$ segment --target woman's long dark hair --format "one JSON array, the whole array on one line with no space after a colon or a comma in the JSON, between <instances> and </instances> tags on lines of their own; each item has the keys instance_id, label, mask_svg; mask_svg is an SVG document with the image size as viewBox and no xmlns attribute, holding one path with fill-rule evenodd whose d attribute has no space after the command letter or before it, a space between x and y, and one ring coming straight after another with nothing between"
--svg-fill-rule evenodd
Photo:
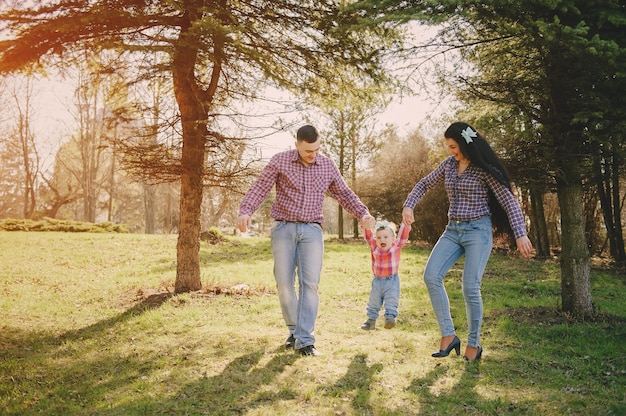
<instances>
[{"instance_id":1,"label":"woman's long dark hair","mask_svg":"<svg viewBox=\"0 0 626 416\"><path fill-rule=\"evenodd\" d=\"M497 180L512 191L510 175L498 156L495 153L489 144L478 131L468 124L463 122L454 122L445 132L443 137L455 140L459 146L461 153L473 164L478 166L493 176ZM489 199L489 205L492 219L492 223L496 234L508 234L513 237L513 233L506 212L500 205L496 199L494 194L490 190Z\"/></svg>"}]
</instances>

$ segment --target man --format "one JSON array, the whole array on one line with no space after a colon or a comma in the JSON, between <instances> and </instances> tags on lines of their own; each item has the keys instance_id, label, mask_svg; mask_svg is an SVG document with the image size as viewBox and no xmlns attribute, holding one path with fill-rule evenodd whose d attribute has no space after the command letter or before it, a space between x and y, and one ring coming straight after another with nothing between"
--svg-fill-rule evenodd
<instances>
[{"instance_id":1,"label":"man","mask_svg":"<svg viewBox=\"0 0 626 416\"><path fill-rule=\"evenodd\" d=\"M274 261L274 273L283 316L290 333L285 344L286 348L294 348L302 355L320 355L315 346L314 328L318 310L319 299L318 292L324 247L322 230L324 197L327 191L352 215L359 219L363 228L373 228L375 220L355 193L346 184L333 161L319 153L320 139L315 127L306 124L297 131L296 149L275 154L246 194L241 204L237 224L240 231L244 232L251 226L251 217L268 195L272 188L276 185L276 197L271 209L271 215L274 219L271 229L271 244ZM295 278L297 274L299 293L295 292Z\"/></svg>"}]
</instances>

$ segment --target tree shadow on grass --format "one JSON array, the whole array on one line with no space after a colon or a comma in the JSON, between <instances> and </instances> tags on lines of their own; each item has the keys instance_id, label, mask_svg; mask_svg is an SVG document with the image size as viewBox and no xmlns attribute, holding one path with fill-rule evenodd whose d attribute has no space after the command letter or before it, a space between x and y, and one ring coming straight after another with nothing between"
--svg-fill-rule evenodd
<instances>
[{"instance_id":1,"label":"tree shadow on grass","mask_svg":"<svg viewBox=\"0 0 626 416\"><path fill-rule=\"evenodd\" d=\"M67 331L59 336L61 340L66 340L81 339L85 337L100 333L112 327L142 314L153 309L157 309L170 299L176 295L167 291L162 293L157 293L146 296L122 313L107 319L102 320L88 326L79 329Z\"/></svg>"},{"instance_id":2,"label":"tree shadow on grass","mask_svg":"<svg viewBox=\"0 0 626 416\"><path fill-rule=\"evenodd\" d=\"M272 356L266 364L259 366L260 361L266 353L262 351L255 351L241 356L230 362L219 375L203 378L186 385L170 398L156 402L149 399L137 401L125 406L116 408L113 414L149 414L153 413L164 414L182 414L192 408L196 414L205 414L226 416L244 414L249 411L263 407L270 407L275 403L283 401L292 401L302 397L301 386L285 387L279 390L263 388L272 385L278 376L299 359L306 359L280 348L270 353ZM353 395L352 406L356 414L374 414L370 405L370 387L374 374L379 373L383 368L380 363L368 367L366 354L358 354L352 360L345 375L333 385L317 388L329 396Z\"/></svg>"},{"instance_id":3,"label":"tree shadow on grass","mask_svg":"<svg viewBox=\"0 0 626 416\"><path fill-rule=\"evenodd\" d=\"M290 400L298 396L297 392L288 388L269 393L261 391L264 386L270 385L275 378L299 358L293 354L276 354L264 365L259 368L259 361L266 351L258 350L240 356L230 362L218 376L198 376L194 381L177 385L174 377L166 381L171 387L171 391L162 395L144 394L140 392L142 385L148 383L152 376L165 370L154 356L116 357L103 353L99 359L86 362L75 361L64 368L62 376L57 375L51 366L41 368L41 377L37 382L38 390L27 397L25 401L7 408L3 415L28 415L43 414L66 415L167 415L200 414L219 415L241 415L254 408L282 400ZM84 397L91 397L89 402Z\"/></svg>"},{"instance_id":4,"label":"tree shadow on grass","mask_svg":"<svg viewBox=\"0 0 626 416\"><path fill-rule=\"evenodd\" d=\"M193 381L189 382L189 374L175 371L177 360L185 359L180 350L142 349L141 353L133 353L131 345L121 357L117 348L110 348L106 343L106 331L144 312L159 307L173 296L166 293L151 295L120 314L80 329L68 331L59 336L22 331L15 329L3 333L0 370L8 373L0 385L14 389L9 398L0 399L0 408L3 415L53 414L58 415L129 415L192 414L237 415L268 403L295 398L299 394L287 387L279 391L263 391L263 387L271 384L277 376L301 357L291 352L287 352L281 347L272 352L268 362L260 365L262 358L268 356L263 348L242 355L228 363L219 375L212 376L202 375L203 368L191 372ZM140 393L143 385L155 382L161 384L155 391L165 391L161 396ZM28 374L21 374L19 361L28 361Z\"/></svg>"},{"instance_id":5,"label":"tree shadow on grass","mask_svg":"<svg viewBox=\"0 0 626 416\"><path fill-rule=\"evenodd\" d=\"M12 390L11 395L0 393L9 399L0 399L0 408L7 407L0 413L17 415L36 414L72 414L78 409L84 410L87 404L80 398L88 395L82 392L88 390L96 390L104 392L118 389L131 384L142 376L140 369L147 366L143 357L116 356L106 344L106 331L150 310L158 308L173 296L168 293L159 293L147 296L122 313L79 329L70 330L60 334L17 328L3 327L0 345L0 372L3 376L0 381L0 387L10 386ZM74 356L79 345L85 346L82 359L67 359L67 355ZM10 401L15 397L21 397L21 402L17 403ZM27 372L20 371L26 367Z\"/></svg>"},{"instance_id":6,"label":"tree shadow on grass","mask_svg":"<svg viewBox=\"0 0 626 416\"><path fill-rule=\"evenodd\" d=\"M114 326L124 322L149 310L158 308L174 295L170 293L160 293L147 296L133 305L122 313L107 319L102 320L82 328L70 330L57 335L48 333L27 331L11 329L6 327L2 327L2 337L0 340L0 354L9 356L16 349L32 351L46 346L51 347L56 347L64 342L79 339L84 339L101 333Z\"/></svg>"},{"instance_id":7,"label":"tree shadow on grass","mask_svg":"<svg viewBox=\"0 0 626 416\"><path fill-rule=\"evenodd\" d=\"M581 323L567 315L547 307L519 307L498 311L492 310L486 317L486 333L491 332L498 341L486 346L487 352L483 360L471 364L455 361L439 361L429 373L412 381L407 391L416 395L420 403L420 414L525 415L566 414L622 414L625 407L623 395L611 396L614 391L619 391L624 382L620 380L623 356L610 356L606 351L616 351L622 344L624 322L622 318L609 315L599 315L596 319Z\"/></svg>"},{"instance_id":8,"label":"tree shadow on grass","mask_svg":"<svg viewBox=\"0 0 626 416\"><path fill-rule=\"evenodd\" d=\"M419 396L420 406L419 414L430 415L444 415L453 414L464 415L468 414L475 415L520 415L539 414L532 402L513 402L499 397L495 398L486 398L477 391L478 383L481 377L481 362L467 363L460 377L453 385L446 385L445 379L450 371L458 371L454 365L455 370L443 364L438 365L429 373L423 377L414 379L408 387L407 391Z\"/></svg>"},{"instance_id":9,"label":"tree shadow on grass","mask_svg":"<svg viewBox=\"0 0 626 416\"><path fill-rule=\"evenodd\" d=\"M259 366L260 361L266 353L262 350L257 350L240 356L230 362L220 374L208 377L204 376L181 387L171 395L167 397L153 398L145 396L128 404L118 406L103 414L126 415L151 414L170 414L175 415L186 414L235 415L243 414L252 409L283 400L291 400L299 394L294 390L287 388L274 392L262 391L264 387L272 384L276 377L295 362L299 357L292 353L283 353L275 352L266 364Z\"/></svg>"}]
</instances>

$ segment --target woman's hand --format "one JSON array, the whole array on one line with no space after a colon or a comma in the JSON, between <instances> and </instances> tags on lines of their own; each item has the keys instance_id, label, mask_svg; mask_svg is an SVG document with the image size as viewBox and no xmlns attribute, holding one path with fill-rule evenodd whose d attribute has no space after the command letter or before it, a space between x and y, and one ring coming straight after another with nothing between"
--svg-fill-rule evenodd
<instances>
[{"instance_id":1,"label":"woman's hand","mask_svg":"<svg viewBox=\"0 0 626 416\"><path fill-rule=\"evenodd\" d=\"M414 214L413 210L409 207L405 206L403 209L402 214L403 223L410 225L414 222Z\"/></svg>"},{"instance_id":2,"label":"woman's hand","mask_svg":"<svg viewBox=\"0 0 626 416\"><path fill-rule=\"evenodd\" d=\"M524 237L517 238L516 241L517 248L520 253L523 257L528 258L532 253L533 252L533 248L532 244L527 236L522 236Z\"/></svg>"}]
</instances>

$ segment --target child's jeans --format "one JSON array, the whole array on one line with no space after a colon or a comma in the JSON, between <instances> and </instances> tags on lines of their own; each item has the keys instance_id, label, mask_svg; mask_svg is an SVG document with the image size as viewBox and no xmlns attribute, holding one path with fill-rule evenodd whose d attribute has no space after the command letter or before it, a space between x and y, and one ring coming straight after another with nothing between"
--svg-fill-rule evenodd
<instances>
[{"instance_id":1,"label":"child's jeans","mask_svg":"<svg viewBox=\"0 0 626 416\"><path fill-rule=\"evenodd\" d=\"M367 306L367 315L368 319L376 320L379 316L379 312L384 305L385 309L384 316L398 317L398 310L400 291L400 283L398 273L387 277L380 278L378 277L373 277L370 295Z\"/></svg>"}]
</instances>

